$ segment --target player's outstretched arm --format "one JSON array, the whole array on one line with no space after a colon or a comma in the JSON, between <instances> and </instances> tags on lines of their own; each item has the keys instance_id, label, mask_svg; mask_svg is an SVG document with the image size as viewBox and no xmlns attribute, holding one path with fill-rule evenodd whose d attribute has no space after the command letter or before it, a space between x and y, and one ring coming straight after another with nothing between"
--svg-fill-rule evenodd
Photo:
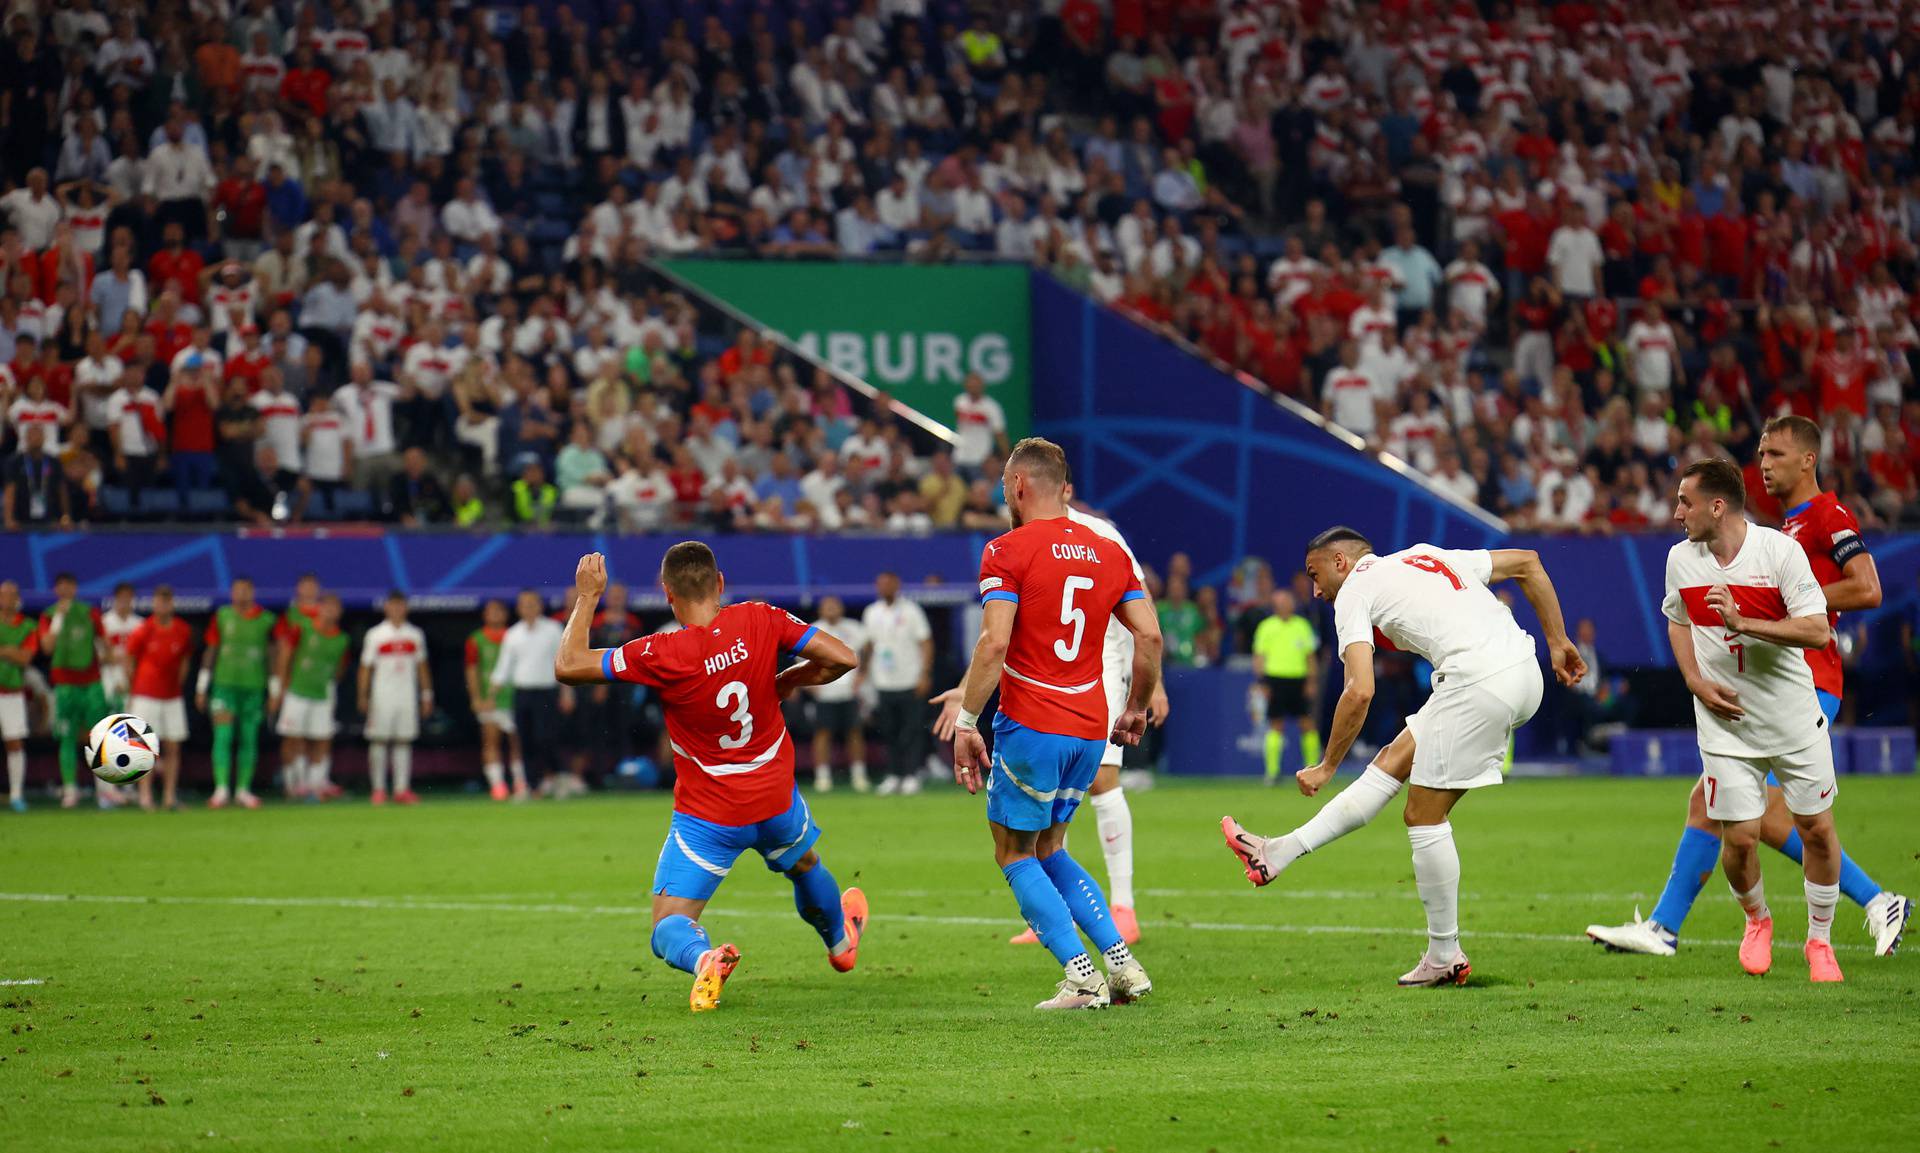
<instances>
[{"instance_id":1,"label":"player's outstretched arm","mask_svg":"<svg viewBox=\"0 0 1920 1153\"><path fill-rule=\"evenodd\" d=\"M1512 579L1519 585L1541 624L1555 676L1561 684L1571 687L1585 677L1587 668L1576 646L1568 636L1556 591L1537 553L1531 550L1492 550L1492 581Z\"/></svg>"},{"instance_id":2,"label":"player's outstretched arm","mask_svg":"<svg viewBox=\"0 0 1920 1153\"><path fill-rule=\"evenodd\" d=\"M1017 610L1017 602L995 598L984 605L982 628L965 678L954 746L955 780L971 793L977 792L983 782L988 765L984 741L978 733L978 715L1000 682Z\"/></svg>"},{"instance_id":3,"label":"player's outstretched arm","mask_svg":"<svg viewBox=\"0 0 1920 1153\"><path fill-rule=\"evenodd\" d=\"M1161 663L1164 644L1153 603L1149 598L1142 596L1121 602L1116 611L1122 623L1134 637L1130 696L1122 716L1116 722L1110 737L1114 744L1137 745L1144 735L1148 719L1148 706L1159 696Z\"/></svg>"},{"instance_id":4,"label":"player's outstretched arm","mask_svg":"<svg viewBox=\"0 0 1920 1153\"><path fill-rule=\"evenodd\" d=\"M555 676L563 685L599 684L607 679L603 671L603 653L589 648L589 638L593 619L607 584L605 557L597 552L584 555L577 564L575 580L576 594L573 606L564 629L554 665Z\"/></svg>"},{"instance_id":5,"label":"player's outstretched arm","mask_svg":"<svg viewBox=\"0 0 1920 1153\"><path fill-rule=\"evenodd\" d=\"M1336 773L1364 725L1375 690L1374 663L1374 645L1364 642L1354 642L1341 651L1345 674L1343 690L1336 704L1321 764L1304 768L1296 777L1296 783L1304 795L1312 796Z\"/></svg>"},{"instance_id":6,"label":"player's outstretched arm","mask_svg":"<svg viewBox=\"0 0 1920 1153\"><path fill-rule=\"evenodd\" d=\"M1729 721L1739 721L1744 715L1737 691L1706 678L1700 670L1690 627L1668 620L1669 641L1675 655L1677 666L1689 691L1710 711Z\"/></svg>"},{"instance_id":7,"label":"player's outstretched arm","mask_svg":"<svg viewBox=\"0 0 1920 1153\"><path fill-rule=\"evenodd\" d=\"M802 659L780 672L775 678L780 700L786 700L801 688L831 683L858 667L858 658L850 647L827 632L815 629L799 654Z\"/></svg>"}]
</instances>

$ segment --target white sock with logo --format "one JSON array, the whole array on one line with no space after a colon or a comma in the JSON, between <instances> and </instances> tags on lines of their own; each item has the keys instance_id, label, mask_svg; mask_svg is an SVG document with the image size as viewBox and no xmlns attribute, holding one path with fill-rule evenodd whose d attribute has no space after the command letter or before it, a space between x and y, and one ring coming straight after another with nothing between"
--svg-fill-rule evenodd
<instances>
[{"instance_id":1,"label":"white sock with logo","mask_svg":"<svg viewBox=\"0 0 1920 1153\"><path fill-rule=\"evenodd\" d=\"M1401 790L1403 783L1371 763L1360 777L1326 804L1311 818L1289 834L1268 843L1265 861L1276 872L1285 868L1300 856L1318 849L1365 826L1381 812Z\"/></svg>"},{"instance_id":2,"label":"white sock with logo","mask_svg":"<svg viewBox=\"0 0 1920 1153\"><path fill-rule=\"evenodd\" d=\"M1092 795L1089 799L1095 813L1097 829L1101 839L1109 881L1107 892L1109 904L1130 909L1134 907L1132 823L1130 810L1123 787L1117 787L1105 793Z\"/></svg>"},{"instance_id":3,"label":"white sock with logo","mask_svg":"<svg viewBox=\"0 0 1920 1153\"><path fill-rule=\"evenodd\" d=\"M395 793L409 793L411 784L412 748L410 743L402 742L396 744L393 749L393 764Z\"/></svg>"},{"instance_id":4,"label":"white sock with logo","mask_svg":"<svg viewBox=\"0 0 1920 1153\"><path fill-rule=\"evenodd\" d=\"M388 776L388 745L383 742L375 742L369 746L369 767L372 790L377 793L387 792Z\"/></svg>"},{"instance_id":5,"label":"white sock with logo","mask_svg":"<svg viewBox=\"0 0 1920 1153\"><path fill-rule=\"evenodd\" d=\"M1805 880L1804 889L1808 907L1808 940L1829 941L1836 907L1840 896L1838 884L1818 884Z\"/></svg>"}]
</instances>

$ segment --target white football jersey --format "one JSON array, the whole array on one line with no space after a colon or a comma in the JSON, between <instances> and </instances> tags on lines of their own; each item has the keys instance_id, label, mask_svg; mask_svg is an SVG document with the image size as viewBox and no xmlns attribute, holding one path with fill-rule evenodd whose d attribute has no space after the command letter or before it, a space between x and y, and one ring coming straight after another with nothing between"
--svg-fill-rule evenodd
<instances>
[{"instance_id":1,"label":"white football jersey","mask_svg":"<svg viewBox=\"0 0 1920 1153\"><path fill-rule=\"evenodd\" d=\"M838 620L830 623L823 619L812 622L813 627L841 641L856 653L860 652L866 642L866 633L860 621L844 615ZM850 701L856 698L855 677L846 675L826 684L814 687L811 691L816 701L831 703Z\"/></svg>"},{"instance_id":2,"label":"white football jersey","mask_svg":"<svg viewBox=\"0 0 1920 1153\"><path fill-rule=\"evenodd\" d=\"M1104 676L1111 678L1130 676L1134 648L1133 635L1116 613L1110 615L1104 642ZM1145 586L1146 576L1140 564L1117 527L1107 520L1070 507L1068 511L1068 519L1117 544L1125 554L1132 567L1135 579Z\"/></svg>"},{"instance_id":3,"label":"white football jersey","mask_svg":"<svg viewBox=\"0 0 1920 1153\"><path fill-rule=\"evenodd\" d=\"M1725 629L1719 616L1705 603L1708 592L1717 585L1727 585L1744 615L1758 619L1779 620L1827 614L1827 601L1801 546L1783 532L1750 524L1743 545L1730 564L1721 567L1706 545L1683 540L1672 547L1667 558L1663 612L1672 623L1690 627L1695 652L1703 677L1735 690L1745 717L1736 723L1723 720L1694 699L1699 746L1707 753L1751 758L1791 754L1828 738L1805 649L1776 645Z\"/></svg>"},{"instance_id":4,"label":"white football jersey","mask_svg":"<svg viewBox=\"0 0 1920 1153\"><path fill-rule=\"evenodd\" d=\"M418 667L427 661L427 648L423 632L411 622L397 626L383 620L369 629L364 639L361 666L371 668L370 692L375 698L391 693L404 695L404 699L412 700L418 692Z\"/></svg>"},{"instance_id":5,"label":"white football jersey","mask_svg":"<svg viewBox=\"0 0 1920 1153\"><path fill-rule=\"evenodd\" d=\"M1488 550L1456 551L1420 544L1392 554L1363 556L1342 586L1334 602L1337 645L1341 654L1354 643L1377 644L1376 630L1396 649L1421 655L1435 667L1435 683L1450 689L1470 684L1535 657L1534 639L1516 624L1511 612L1486 587L1492 578L1492 555Z\"/></svg>"}]
</instances>

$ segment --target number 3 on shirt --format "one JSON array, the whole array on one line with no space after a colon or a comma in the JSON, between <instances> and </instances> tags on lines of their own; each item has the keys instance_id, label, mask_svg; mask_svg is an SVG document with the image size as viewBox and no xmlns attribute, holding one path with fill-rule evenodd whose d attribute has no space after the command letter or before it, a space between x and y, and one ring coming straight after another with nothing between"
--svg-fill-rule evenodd
<instances>
[{"instance_id":1,"label":"number 3 on shirt","mask_svg":"<svg viewBox=\"0 0 1920 1153\"><path fill-rule=\"evenodd\" d=\"M1060 624L1072 626L1071 640L1056 640L1053 647L1057 657L1064 662L1072 662L1077 658L1082 643L1086 620L1084 609L1073 606L1076 590L1091 590L1096 586L1093 579L1081 576L1069 576L1065 581L1063 589Z\"/></svg>"},{"instance_id":2,"label":"number 3 on shirt","mask_svg":"<svg viewBox=\"0 0 1920 1153\"><path fill-rule=\"evenodd\" d=\"M740 726L740 731L734 736L718 738L720 748L731 750L743 747L751 740L754 724L748 700L748 689L744 682L736 680L726 683L717 695L715 703L717 708L725 711L729 706L729 701L737 698L737 706L727 718Z\"/></svg>"},{"instance_id":3,"label":"number 3 on shirt","mask_svg":"<svg viewBox=\"0 0 1920 1153\"><path fill-rule=\"evenodd\" d=\"M1433 556L1421 554L1401 558L1403 563L1424 571L1444 576L1452 585L1455 590L1463 590L1464 586L1456 574L1444 562Z\"/></svg>"}]
</instances>

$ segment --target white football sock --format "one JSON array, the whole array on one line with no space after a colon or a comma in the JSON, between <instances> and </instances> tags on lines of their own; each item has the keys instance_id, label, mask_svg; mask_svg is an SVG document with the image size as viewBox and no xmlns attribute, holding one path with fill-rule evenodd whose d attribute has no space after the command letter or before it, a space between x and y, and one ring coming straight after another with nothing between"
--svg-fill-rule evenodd
<instances>
[{"instance_id":1,"label":"white football sock","mask_svg":"<svg viewBox=\"0 0 1920 1153\"><path fill-rule=\"evenodd\" d=\"M1091 796L1090 801L1095 813L1097 830L1101 838L1109 881L1107 891L1110 906L1134 908L1132 828L1131 813L1123 788L1117 787L1108 792Z\"/></svg>"},{"instance_id":2,"label":"white football sock","mask_svg":"<svg viewBox=\"0 0 1920 1153\"><path fill-rule=\"evenodd\" d=\"M6 755L9 792L9 800L22 798L27 764L27 757L24 749L9 750Z\"/></svg>"},{"instance_id":3,"label":"white football sock","mask_svg":"<svg viewBox=\"0 0 1920 1153\"><path fill-rule=\"evenodd\" d=\"M375 742L369 746L369 767L372 787L373 791L383 793L387 791L388 775L388 745L383 742Z\"/></svg>"},{"instance_id":4,"label":"white football sock","mask_svg":"<svg viewBox=\"0 0 1920 1153\"><path fill-rule=\"evenodd\" d=\"M1734 894L1749 920L1765 920L1771 918L1771 912L1764 894L1764 881L1762 880L1749 891L1743 892L1735 889Z\"/></svg>"},{"instance_id":5,"label":"white football sock","mask_svg":"<svg viewBox=\"0 0 1920 1153\"><path fill-rule=\"evenodd\" d=\"M1457 907L1460 866L1450 822L1430 826L1415 826L1408 829L1418 893L1426 912L1429 938L1428 958L1438 964L1448 964L1460 956Z\"/></svg>"},{"instance_id":6,"label":"white football sock","mask_svg":"<svg viewBox=\"0 0 1920 1153\"><path fill-rule=\"evenodd\" d=\"M1318 849L1363 827L1378 815L1401 789L1403 783L1374 765L1369 765L1359 779L1339 793L1310 819L1289 834L1268 843L1265 859L1269 867L1276 872L1284 869L1300 856Z\"/></svg>"},{"instance_id":7,"label":"white football sock","mask_svg":"<svg viewBox=\"0 0 1920 1153\"><path fill-rule=\"evenodd\" d=\"M412 750L411 743L402 742L395 744L393 750L393 764L395 793L405 793L410 791L412 760L411 756Z\"/></svg>"},{"instance_id":8,"label":"white football sock","mask_svg":"<svg viewBox=\"0 0 1920 1153\"><path fill-rule=\"evenodd\" d=\"M1068 977L1076 982L1083 983L1092 979L1097 972L1088 954L1083 952L1069 961L1064 967Z\"/></svg>"},{"instance_id":9,"label":"white football sock","mask_svg":"<svg viewBox=\"0 0 1920 1153\"><path fill-rule=\"evenodd\" d=\"M514 787L518 790L525 790L527 786L527 779L524 761L518 757L510 762L510 770Z\"/></svg>"},{"instance_id":10,"label":"white football sock","mask_svg":"<svg viewBox=\"0 0 1920 1153\"><path fill-rule=\"evenodd\" d=\"M1834 912L1839 899L1839 888L1837 884L1822 885L1806 880L1804 887L1808 908L1808 940L1830 941Z\"/></svg>"},{"instance_id":11,"label":"white football sock","mask_svg":"<svg viewBox=\"0 0 1920 1153\"><path fill-rule=\"evenodd\" d=\"M1103 952L1103 958L1109 971L1120 969L1131 963L1133 959L1128 946L1123 942L1111 947Z\"/></svg>"},{"instance_id":12,"label":"white football sock","mask_svg":"<svg viewBox=\"0 0 1920 1153\"><path fill-rule=\"evenodd\" d=\"M330 753L317 756L310 755L307 760L308 772L308 785L310 789L323 789L331 786L330 775L331 759Z\"/></svg>"},{"instance_id":13,"label":"white football sock","mask_svg":"<svg viewBox=\"0 0 1920 1153\"><path fill-rule=\"evenodd\" d=\"M505 770L499 762L490 762L483 765L483 775L491 788L503 787L505 783Z\"/></svg>"},{"instance_id":14,"label":"white football sock","mask_svg":"<svg viewBox=\"0 0 1920 1153\"><path fill-rule=\"evenodd\" d=\"M299 791L308 787L308 762L302 755L288 758L283 770L284 786L292 791Z\"/></svg>"}]
</instances>

